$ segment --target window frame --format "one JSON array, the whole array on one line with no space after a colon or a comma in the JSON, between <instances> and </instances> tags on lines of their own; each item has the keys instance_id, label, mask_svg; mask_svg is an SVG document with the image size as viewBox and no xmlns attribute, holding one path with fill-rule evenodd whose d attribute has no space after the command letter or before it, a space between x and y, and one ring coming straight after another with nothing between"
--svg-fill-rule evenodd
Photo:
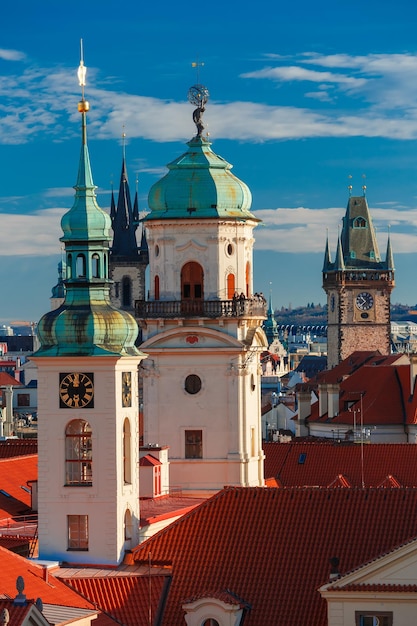
<instances>
[{"instance_id":1,"label":"window frame","mask_svg":"<svg viewBox=\"0 0 417 626\"><path fill-rule=\"evenodd\" d=\"M89 538L88 515L67 515L67 551L89 551Z\"/></svg>"},{"instance_id":2,"label":"window frame","mask_svg":"<svg viewBox=\"0 0 417 626\"><path fill-rule=\"evenodd\" d=\"M203 459L203 429L184 429L184 459L198 460ZM195 452L197 449L197 454L192 454L193 450Z\"/></svg>"},{"instance_id":3,"label":"window frame","mask_svg":"<svg viewBox=\"0 0 417 626\"><path fill-rule=\"evenodd\" d=\"M393 611L373 611L372 609L368 611L355 611L355 626L393 626ZM370 625L363 621L364 618L373 618L378 620L378 622L372 622ZM380 618L388 618L385 620L380 623Z\"/></svg>"},{"instance_id":4,"label":"window frame","mask_svg":"<svg viewBox=\"0 0 417 626\"><path fill-rule=\"evenodd\" d=\"M74 487L74 486L89 487L93 485L93 474L92 465L93 461L92 448L92 430L88 421L81 419L74 419L67 423L65 430L65 486ZM79 427L79 432L70 430L77 426Z\"/></svg>"}]
</instances>

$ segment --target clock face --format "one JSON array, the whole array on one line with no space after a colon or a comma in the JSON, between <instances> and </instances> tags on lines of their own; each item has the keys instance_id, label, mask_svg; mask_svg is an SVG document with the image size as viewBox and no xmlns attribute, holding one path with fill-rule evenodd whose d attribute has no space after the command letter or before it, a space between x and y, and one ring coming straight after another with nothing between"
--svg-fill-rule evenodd
<instances>
[{"instance_id":1,"label":"clock face","mask_svg":"<svg viewBox=\"0 0 417 626\"><path fill-rule=\"evenodd\" d=\"M368 292L360 292L356 297L356 305L359 310L366 311L372 308L374 304L373 296Z\"/></svg>"},{"instance_id":2,"label":"clock face","mask_svg":"<svg viewBox=\"0 0 417 626\"><path fill-rule=\"evenodd\" d=\"M94 375L91 373L60 373L60 380L59 392L60 400L60 408L94 408Z\"/></svg>"},{"instance_id":3,"label":"clock face","mask_svg":"<svg viewBox=\"0 0 417 626\"><path fill-rule=\"evenodd\" d=\"M123 407L130 407L132 399L131 390L131 372L122 372L122 403Z\"/></svg>"}]
</instances>

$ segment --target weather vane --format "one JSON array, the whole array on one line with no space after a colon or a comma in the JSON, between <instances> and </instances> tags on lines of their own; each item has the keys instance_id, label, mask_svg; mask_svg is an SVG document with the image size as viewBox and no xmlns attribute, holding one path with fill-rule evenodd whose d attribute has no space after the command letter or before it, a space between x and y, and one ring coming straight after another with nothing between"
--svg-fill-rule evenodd
<instances>
[{"instance_id":1,"label":"weather vane","mask_svg":"<svg viewBox=\"0 0 417 626\"><path fill-rule=\"evenodd\" d=\"M197 128L197 137L201 137L204 127L202 120L202 117L205 110L205 106L209 98L209 90L204 86L198 82L189 88L188 93L188 99L190 103L197 107L193 113L193 120ZM193 61L192 66L197 68L197 82L199 78L199 67L204 65L204 63L194 62Z\"/></svg>"}]
</instances>

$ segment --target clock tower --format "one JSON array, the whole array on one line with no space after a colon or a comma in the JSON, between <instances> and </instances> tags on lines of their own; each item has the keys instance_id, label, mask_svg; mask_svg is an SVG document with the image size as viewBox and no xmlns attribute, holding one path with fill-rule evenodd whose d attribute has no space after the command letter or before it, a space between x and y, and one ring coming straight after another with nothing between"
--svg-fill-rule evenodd
<instances>
[{"instance_id":1,"label":"clock tower","mask_svg":"<svg viewBox=\"0 0 417 626\"><path fill-rule=\"evenodd\" d=\"M116 565L123 559L125 550L137 545L139 517L139 483L138 366L144 356L135 346L138 329L135 319L126 311L119 311L110 304L109 254L111 219L97 204L90 165L86 134L86 116L90 106L84 98L85 68L81 60L79 79L83 95L78 107L82 121L82 145L73 206L63 217L61 222L66 259L65 300L58 308L45 314L38 324L39 349L32 357L38 368L38 518L39 558L74 563Z\"/></svg>"},{"instance_id":2,"label":"clock tower","mask_svg":"<svg viewBox=\"0 0 417 626\"><path fill-rule=\"evenodd\" d=\"M328 331L327 335L328 349L328 369L332 368L356 350L378 350L383 354L390 354L390 295L394 285L394 266L390 238L388 238L385 261L381 260L371 216L366 199L364 186L364 195L359 197L350 196L343 222L341 235L338 241L335 262L331 260L329 245L327 240L323 270L323 287L327 294L328 318Z\"/></svg>"}]
</instances>

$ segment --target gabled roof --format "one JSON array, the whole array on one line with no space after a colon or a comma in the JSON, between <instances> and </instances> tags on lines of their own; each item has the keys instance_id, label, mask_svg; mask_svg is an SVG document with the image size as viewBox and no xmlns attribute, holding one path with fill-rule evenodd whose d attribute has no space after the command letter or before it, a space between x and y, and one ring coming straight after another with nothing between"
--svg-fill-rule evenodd
<instances>
[{"instance_id":1,"label":"gabled roof","mask_svg":"<svg viewBox=\"0 0 417 626\"><path fill-rule=\"evenodd\" d=\"M250 608L245 616L245 626L261 626L277 624L296 626L306 621L317 626L327 626L326 604L316 590L329 580L331 556L340 558L340 571L346 572L417 536L417 489L277 489L229 487L133 550L132 556L137 564L146 563L150 552L153 562L173 566L173 577L162 625L179 626L184 623L183 604L192 597L209 596L226 591L237 596Z\"/></svg>"},{"instance_id":2,"label":"gabled roof","mask_svg":"<svg viewBox=\"0 0 417 626\"><path fill-rule=\"evenodd\" d=\"M14 387L22 387L23 385L22 383L8 373L3 371L0 371L0 387L10 386L10 385Z\"/></svg>"},{"instance_id":3,"label":"gabled roof","mask_svg":"<svg viewBox=\"0 0 417 626\"><path fill-rule=\"evenodd\" d=\"M277 479L283 487L305 486L334 487L346 486L357 487L362 486L362 475L366 487L417 487L417 444L367 444L363 446L356 444L339 445L332 442L324 443L301 443L295 442L283 444L270 442L264 442L263 447L265 454L265 477Z\"/></svg>"},{"instance_id":4,"label":"gabled roof","mask_svg":"<svg viewBox=\"0 0 417 626\"><path fill-rule=\"evenodd\" d=\"M16 581L19 576L23 577L25 586L24 593L27 598L35 600L40 597L43 603L72 607L76 607L94 610L93 604L79 596L76 592L72 590L61 581L52 576L51 572L46 570L42 565L39 565L1 547L0 548L0 589L2 594L10 598L15 598L17 594L16 587Z\"/></svg>"},{"instance_id":5,"label":"gabled roof","mask_svg":"<svg viewBox=\"0 0 417 626\"><path fill-rule=\"evenodd\" d=\"M165 574L158 573L150 576L146 573L138 575L133 572L117 572L109 570L106 576L103 572L95 572L88 568L84 573L82 569L75 572L73 576L68 576L68 569L64 575L63 580L73 589L92 602L102 611L124 626L136 626L140 624L148 624L149 612L152 617L152 623L161 610L161 606L164 602L170 580L169 573Z\"/></svg>"}]
</instances>

